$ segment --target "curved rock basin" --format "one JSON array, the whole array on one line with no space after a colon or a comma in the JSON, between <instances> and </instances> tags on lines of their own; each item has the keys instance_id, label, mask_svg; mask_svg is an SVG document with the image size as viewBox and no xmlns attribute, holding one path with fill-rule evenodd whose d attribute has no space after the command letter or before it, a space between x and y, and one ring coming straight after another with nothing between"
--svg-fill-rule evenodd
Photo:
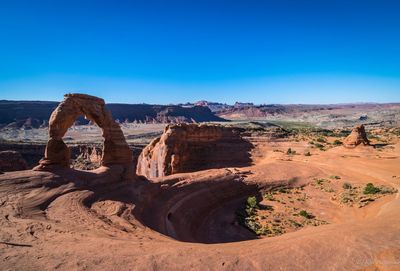
<instances>
[{"instance_id":1,"label":"curved rock basin","mask_svg":"<svg viewBox=\"0 0 400 271\"><path fill-rule=\"evenodd\" d=\"M235 212L245 200L249 196L259 195L258 186L254 184L246 184L240 176L232 175L215 176L214 180L198 180L190 182L185 181L167 184L169 183L156 184L161 188L150 194L146 200L137 204L134 214L143 224L161 233L169 236L177 240L189 242L212 243L230 242L247 240L258 238L255 234L239 225L237 221Z\"/></svg>"}]
</instances>

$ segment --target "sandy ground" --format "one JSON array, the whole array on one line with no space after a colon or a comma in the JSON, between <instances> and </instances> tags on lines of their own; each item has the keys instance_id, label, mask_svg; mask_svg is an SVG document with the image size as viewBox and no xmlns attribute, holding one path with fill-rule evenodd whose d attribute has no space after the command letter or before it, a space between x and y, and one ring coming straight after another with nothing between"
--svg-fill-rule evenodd
<instances>
[{"instance_id":1,"label":"sandy ground","mask_svg":"<svg viewBox=\"0 0 400 271\"><path fill-rule=\"evenodd\" d=\"M400 142L378 150L371 147L359 147L352 149L337 147L325 151L311 150L311 156L302 155L309 147L307 142L267 141L258 143L252 154L254 165L243 168L216 169L191 173L179 174L160 179L148 180L139 177L134 181L127 183L112 182L119 169L101 168L94 172L66 170L53 173L22 171L0 175L0 252L1 270L400 270L400 193L382 196L362 208L343 204L338 200L344 182L361 187L370 182L400 189ZM307 226L275 237L257 236L237 223L235 211L249 195L256 195L264 204L263 194L278 186L297 187L303 186L308 198L305 202L294 202L290 208L305 208L327 224L316 226ZM318 188L314 181L319 178L329 179L333 175L341 177L337 180L330 180L328 186L335 192L326 192ZM298 155L287 156L286 151L290 146ZM276 195L282 199L289 196Z\"/></svg>"}]
</instances>

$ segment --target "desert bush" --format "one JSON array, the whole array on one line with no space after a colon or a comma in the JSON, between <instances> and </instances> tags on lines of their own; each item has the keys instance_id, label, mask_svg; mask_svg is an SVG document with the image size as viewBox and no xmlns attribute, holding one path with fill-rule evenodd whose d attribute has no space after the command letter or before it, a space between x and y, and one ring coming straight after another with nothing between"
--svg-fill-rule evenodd
<instances>
[{"instance_id":1,"label":"desert bush","mask_svg":"<svg viewBox=\"0 0 400 271\"><path fill-rule=\"evenodd\" d=\"M308 152L304 153L305 156L311 156L311 154L308 150Z\"/></svg>"},{"instance_id":2,"label":"desert bush","mask_svg":"<svg viewBox=\"0 0 400 271\"><path fill-rule=\"evenodd\" d=\"M245 221L245 226L252 231L257 234L262 228L261 224L258 222L252 217L247 217Z\"/></svg>"},{"instance_id":3,"label":"desert bush","mask_svg":"<svg viewBox=\"0 0 400 271\"><path fill-rule=\"evenodd\" d=\"M345 189L351 189L352 187L352 185L350 183L346 182L344 184L343 182L342 188Z\"/></svg>"},{"instance_id":4,"label":"desert bush","mask_svg":"<svg viewBox=\"0 0 400 271\"><path fill-rule=\"evenodd\" d=\"M368 183L364 188L363 193L366 194L376 194L380 192L381 191L380 188L379 188L375 186L371 183Z\"/></svg>"},{"instance_id":5,"label":"desert bush","mask_svg":"<svg viewBox=\"0 0 400 271\"><path fill-rule=\"evenodd\" d=\"M271 233L268 227L264 226L261 226L255 233L258 235L267 235Z\"/></svg>"},{"instance_id":6,"label":"desert bush","mask_svg":"<svg viewBox=\"0 0 400 271\"><path fill-rule=\"evenodd\" d=\"M341 203L350 203L354 202L354 196L350 193L346 192L346 193L341 194L340 199Z\"/></svg>"},{"instance_id":7,"label":"desert bush","mask_svg":"<svg viewBox=\"0 0 400 271\"><path fill-rule=\"evenodd\" d=\"M298 228L303 226L303 225L294 220L289 220L289 222L291 222L294 227Z\"/></svg>"},{"instance_id":8,"label":"desert bush","mask_svg":"<svg viewBox=\"0 0 400 271\"><path fill-rule=\"evenodd\" d=\"M336 175L333 175L329 177L332 179L337 179L335 180L341 179L341 177Z\"/></svg>"},{"instance_id":9,"label":"desert bush","mask_svg":"<svg viewBox=\"0 0 400 271\"><path fill-rule=\"evenodd\" d=\"M246 203L246 212L248 216L253 216L255 213L258 208L259 210L259 208L256 197L254 196L250 196L252 197L248 197Z\"/></svg>"},{"instance_id":10,"label":"desert bush","mask_svg":"<svg viewBox=\"0 0 400 271\"><path fill-rule=\"evenodd\" d=\"M326 180L322 178L320 179L315 179L317 184L319 185L323 184Z\"/></svg>"},{"instance_id":11,"label":"desert bush","mask_svg":"<svg viewBox=\"0 0 400 271\"><path fill-rule=\"evenodd\" d=\"M390 194L398 192L396 191L398 190L392 187L385 186L381 186L380 189L380 193L383 194Z\"/></svg>"},{"instance_id":12,"label":"desert bush","mask_svg":"<svg viewBox=\"0 0 400 271\"><path fill-rule=\"evenodd\" d=\"M307 219L311 219L315 217L310 213L306 212L308 211L302 210L299 212L299 215L305 217Z\"/></svg>"},{"instance_id":13,"label":"desert bush","mask_svg":"<svg viewBox=\"0 0 400 271\"><path fill-rule=\"evenodd\" d=\"M275 200L272 194L269 193L264 195L264 199L271 201L274 201Z\"/></svg>"},{"instance_id":14,"label":"desert bush","mask_svg":"<svg viewBox=\"0 0 400 271\"><path fill-rule=\"evenodd\" d=\"M323 149L324 147L325 146L319 143L315 143L314 145L316 148Z\"/></svg>"},{"instance_id":15,"label":"desert bush","mask_svg":"<svg viewBox=\"0 0 400 271\"><path fill-rule=\"evenodd\" d=\"M285 153L288 155L295 155L296 153L296 151L291 149L292 148L288 148L287 152Z\"/></svg>"},{"instance_id":16,"label":"desert bush","mask_svg":"<svg viewBox=\"0 0 400 271\"><path fill-rule=\"evenodd\" d=\"M335 141L334 139L333 145L338 146L343 144L342 141L336 139Z\"/></svg>"},{"instance_id":17,"label":"desert bush","mask_svg":"<svg viewBox=\"0 0 400 271\"><path fill-rule=\"evenodd\" d=\"M322 137L320 137L316 139L316 141L322 143L326 143L326 139Z\"/></svg>"}]
</instances>

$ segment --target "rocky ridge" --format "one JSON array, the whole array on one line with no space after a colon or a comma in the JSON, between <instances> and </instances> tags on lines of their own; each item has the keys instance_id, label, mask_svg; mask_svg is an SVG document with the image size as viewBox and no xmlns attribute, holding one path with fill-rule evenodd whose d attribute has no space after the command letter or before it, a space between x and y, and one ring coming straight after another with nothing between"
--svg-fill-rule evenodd
<instances>
[{"instance_id":1,"label":"rocky ridge","mask_svg":"<svg viewBox=\"0 0 400 271\"><path fill-rule=\"evenodd\" d=\"M249 155L252 145L241 137L239 131L218 125L176 124L178 125L170 125L166 127L162 136L153 140L148 146L144 148L138 159L137 170L138 174L151 178L160 177L183 172L188 172L211 168L216 168L234 166L244 166L250 163Z\"/></svg>"}]
</instances>

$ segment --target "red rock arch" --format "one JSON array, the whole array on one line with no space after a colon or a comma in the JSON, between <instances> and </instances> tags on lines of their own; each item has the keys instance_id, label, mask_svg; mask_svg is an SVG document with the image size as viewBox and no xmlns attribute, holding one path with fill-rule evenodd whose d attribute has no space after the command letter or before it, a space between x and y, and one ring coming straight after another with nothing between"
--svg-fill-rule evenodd
<instances>
[{"instance_id":1,"label":"red rock arch","mask_svg":"<svg viewBox=\"0 0 400 271\"><path fill-rule=\"evenodd\" d=\"M83 115L87 119L92 121L98 125L102 130L102 136L104 137L103 154L101 161L101 166L108 166L116 164L120 164L127 165L132 164L132 153L127 143L120 127L112 118L110 112L106 109L104 100L100 98L84 94L65 94L64 99L52 113L49 122L49 139L47 143L44 158L42 158L35 170L50 170L59 167L69 168L70 162L70 154L69 149L63 141L63 137L78 117Z\"/></svg>"}]
</instances>

